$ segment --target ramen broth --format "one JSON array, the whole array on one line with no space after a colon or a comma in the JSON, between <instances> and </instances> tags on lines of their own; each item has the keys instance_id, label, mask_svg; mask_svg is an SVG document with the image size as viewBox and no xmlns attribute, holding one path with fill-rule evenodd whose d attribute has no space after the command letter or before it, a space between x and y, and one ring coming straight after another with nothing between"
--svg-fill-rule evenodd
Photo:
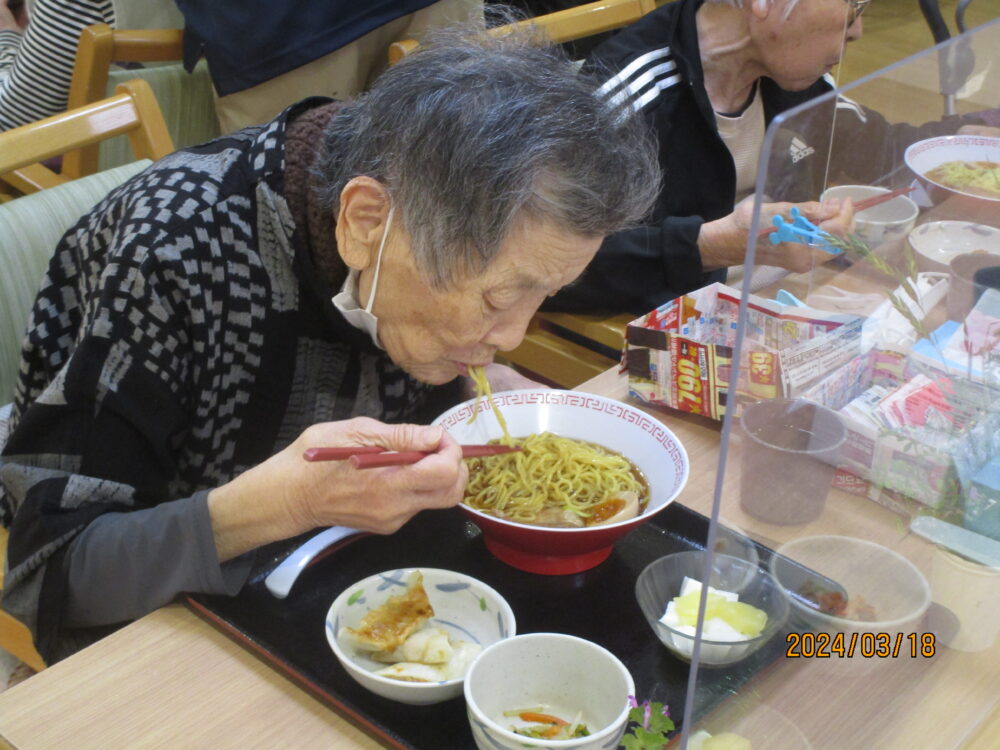
<instances>
[{"instance_id":1,"label":"ramen broth","mask_svg":"<svg viewBox=\"0 0 1000 750\"><path fill-rule=\"evenodd\" d=\"M983 197L1000 199L1000 163L989 161L971 161L957 160L943 163L925 173L925 177L929 180L952 189Z\"/></svg>"}]
</instances>

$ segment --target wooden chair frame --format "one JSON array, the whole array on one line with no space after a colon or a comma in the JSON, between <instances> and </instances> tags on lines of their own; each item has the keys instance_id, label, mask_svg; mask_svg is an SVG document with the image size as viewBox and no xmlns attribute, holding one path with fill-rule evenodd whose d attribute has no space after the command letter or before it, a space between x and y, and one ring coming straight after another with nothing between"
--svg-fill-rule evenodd
<instances>
[{"instance_id":1,"label":"wooden chair frame","mask_svg":"<svg viewBox=\"0 0 1000 750\"><path fill-rule=\"evenodd\" d=\"M600 0L564 10L523 20L511 25L497 27L490 30L490 34L501 34L514 28L533 27L540 29L554 42L561 43L591 36L628 25L656 8L657 3L653 0ZM419 44L416 40L408 39L391 44L388 52L389 64L394 64L418 48Z\"/></svg>"},{"instance_id":2,"label":"wooden chair frame","mask_svg":"<svg viewBox=\"0 0 1000 750\"><path fill-rule=\"evenodd\" d=\"M0 178L26 194L73 180L70 174L58 174L39 163L46 159L94 144L111 137L123 134L127 135L137 159L157 159L174 151L173 143L154 94L148 83L137 79L116 86L116 95L36 122L0 133Z\"/></svg>"},{"instance_id":3,"label":"wooden chair frame","mask_svg":"<svg viewBox=\"0 0 1000 750\"><path fill-rule=\"evenodd\" d=\"M11 654L37 672L46 668L46 664L35 648L30 630L21 622L4 610L0 610L0 648ZM5 561L7 552L8 531L0 526L0 553ZM3 567L0 567L0 592L3 585Z\"/></svg>"},{"instance_id":4,"label":"wooden chair frame","mask_svg":"<svg viewBox=\"0 0 1000 750\"><path fill-rule=\"evenodd\" d=\"M68 109L75 109L105 98L110 69L113 62L166 62L182 60L183 29L114 30L106 24L95 24L82 30L78 46L68 98ZM70 179L92 174L98 170L99 145L93 144L66 153L63 162L62 173Z\"/></svg>"}]
</instances>

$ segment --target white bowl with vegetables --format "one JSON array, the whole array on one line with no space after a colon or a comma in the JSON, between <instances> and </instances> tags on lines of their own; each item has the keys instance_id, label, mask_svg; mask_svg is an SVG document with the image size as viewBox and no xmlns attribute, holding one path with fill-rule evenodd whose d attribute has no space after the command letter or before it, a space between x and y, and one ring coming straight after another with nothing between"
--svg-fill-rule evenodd
<instances>
[{"instance_id":1,"label":"white bowl with vegetables","mask_svg":"<svg viewBox=\"0 0 1000 750\"><path fill-rule=\"evenodd\" d=\"M471 664L484 648L516 634L516 622L509 604L496 590L479 580L458 572L431 568L409 568L383 572L362 580L344 590L334 601L326 615L325 630L330 647L347 673L361 685L380 696L408 704L423 705L441 702L461 695L465 676Z\"/></svg>"},{"instance_id":2,"label":"white bowl with vegetables","mask_svg":"<svg viewBox=\"0 0 1000 750\"><path fill-rule=\"evenodd\" d=\"M484 650L470 668L464 687L468 717L476 745L481 750L521 750L525 747L594 750L617 747L628 723L629 699L635 692L633 679L627 669L614 654L595 643L570 635L554 633L534 633L503 640Z\"/></svg>"}]
</instances>

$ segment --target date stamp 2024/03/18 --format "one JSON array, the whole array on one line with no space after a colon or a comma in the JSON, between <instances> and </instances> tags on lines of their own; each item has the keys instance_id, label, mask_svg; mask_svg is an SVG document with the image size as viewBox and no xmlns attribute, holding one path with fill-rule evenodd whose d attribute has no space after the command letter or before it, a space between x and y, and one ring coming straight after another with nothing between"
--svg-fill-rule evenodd
<instances>
[{"instance_id":1,"label":"date stamp 2024/03/18","mask_svg":"<svg viewBox=\"0 0 1000 750\"><path fill-rule=\"evenodd\" d=\"M847 634L843 633L830 633L792 632L787 634L785 657L790 658L852 658L857 655L866 658L932 658L936 652L936 635L930 632L920 633L914 632L906 633L868 632Z\"/></svg>"}]
</instances>

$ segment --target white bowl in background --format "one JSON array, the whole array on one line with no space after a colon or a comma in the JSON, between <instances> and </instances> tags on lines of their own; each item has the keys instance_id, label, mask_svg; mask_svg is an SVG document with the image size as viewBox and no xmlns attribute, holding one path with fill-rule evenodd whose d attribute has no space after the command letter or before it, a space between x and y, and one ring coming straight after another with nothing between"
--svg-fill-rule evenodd
<instances>
[{"instance_id":1,"label":"white bowl in background","mask_svg":"<svg viewBox=\"0 0 1000 750\"><path fill-rule=\"evenodd\" d=\"M418 570L423 574L423 585L435 613L427 625L445 628L453 639L476 643L484 648L516 634L516 624L514 615L508 603L496 590L475 578L453 571L430 568L406 568L372 575L348 587L335 599L326 616L325 630L330 647L349 675L365 688L381 696L407 704L422 705L437 703L461 695L464 677L440 682L406 682L374 674L374 671L388 665L368 658L340 640L343 627L356 628L367 613L385 602L388 598L405 592L411 574Z\"/></svg>"},{"instance_id":2,"label":"white bowl in background","mask_svg":"<svg viewBox=\"0 0 1000 750\"><path fill-rule=\"evenodd\" d=\"M987 225L972 222L944 220L925 223L912 230L908 236L908 243L915 253L918 269L922 271L933 271L949 273L951 261L959 255L982 250L992 254L1000 255L1000 229Z\"/></svg>"},{"instance_id":3,"label":"white bowl in background","mask_svg":"<svg viewBox=\"0 0 1000 750\"><path fill-rule=\"evenodd\" d=\"M919 214L919 206L911 199L903 194L881 203L855 213L855 232L872 248L898 237L905 235L913 229ZM890 192L887 188L861 185L842 185L829 188L822 193L821 200L850 198L854 203L866 199Z\"/></svg>"},{"instance_id":4,"label":"white bowl in background","mask_svg":"<svg viewBox=\"0 0 1000 750\"><path fill-rule=\"evenodd\" d=\"M635 695L634 682L628 670L613 653L593 642L570 635L555 633L533 633L503 640L484 650L469 668L464 689L468 718L477 747L481 750L521 750L526 747L584 750L599 750L617 747L627 725L629 709L628 698ZM581 722L588 726L589 736L563 740L534 739L515 733L509 729L517 719L503 716L505 711L542 707L571 723L579 712Z\"/></svg>"},{"instance_id":5,"label":"white bowl in background","mask_svg":"<svg viewBox=\"0 0 1000 750\"><path fill-rule=\"evenodd\" d=\"M821 535L801 537L781 545L771 559L770 570L775 581L788 592L791 607L789 622L794 628L829 633L872 633L883 639L888 634L917 632L921 621L931 602L931 591L928 581L915 565L897 552L877 543L849 536ZM801 572L803 567L839 584L846 593L848 609L845 616L824 613L803 603L801 593L792 587L802 580ZM853 616L859 605L868 605L874 612L874 620L863 619ZM853 656L859 659L865 656L859 644ZM804 597L816 600L815 591ZM862 646L872 639L861 639Z\"/></svg>"}]
</instances>

